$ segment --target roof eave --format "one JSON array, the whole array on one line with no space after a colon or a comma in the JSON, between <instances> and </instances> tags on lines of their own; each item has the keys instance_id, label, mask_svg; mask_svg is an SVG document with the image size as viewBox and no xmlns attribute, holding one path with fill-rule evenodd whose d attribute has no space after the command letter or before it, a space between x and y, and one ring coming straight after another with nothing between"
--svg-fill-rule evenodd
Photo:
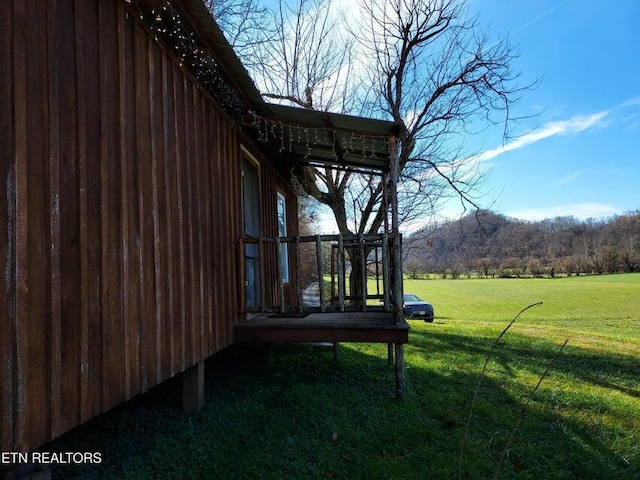
<instances>
[{"instance_id":1,"label":"roof eave","mask_svg":"<svg viewBox=\"0 0 640 480\"><path fill-rule=\"evenodd\" d=\"M260 112L265 102L246 69L238 57L202 0L175 0L182 10L187 16L201 39L210 48L210 53L226 74L226 80L234 85L238 91L251 107Z\"/></svg>"}]
</instances>

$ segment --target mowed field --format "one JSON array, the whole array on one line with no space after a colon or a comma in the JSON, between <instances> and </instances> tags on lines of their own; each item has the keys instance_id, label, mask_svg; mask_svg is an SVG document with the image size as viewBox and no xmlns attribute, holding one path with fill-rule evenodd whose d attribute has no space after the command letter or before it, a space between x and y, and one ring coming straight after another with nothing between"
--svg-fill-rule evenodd
<instances>
[{"instance_id":1,"label":"mowed field","mask_svg":"<svg viewBox=\"0 0 640 480\"><path fill-rule=\"evenodd\" d=\"M415 293L434 304L436 315L434 323L411 321L410 344L405 348L407 397L404 401L395 400L393 369L387 364L385 344L342 344L339 362L333 362L331 347L313 345L276 345L267 352L253 345L234 348L208 362L206 406L199 414L181 412L179 377L86 424L44 448L48 451L102 451L102 465L54 467L54 478L119 478L142 479L240 478L291 479L325 478L366 479L636 479L640 478L640 274L545 279L419 280L405 282L405 291ZM522 308L537 302L543 304L526 310L497 342L500 334Z\"/></svg>"},{"instance_id":2,"label":"mowed field","mask_svg":"<svg viewBox=\"0 0 640 480\"><path fill-rule=\"evenodd\" d=\"M626 348L639 354L640 340L640 274L621 274L617 275L588 276L548 279L523 278L519 279L445 280L405 280L404 286L405 292L415 293L434 304L437 319L442 325L454 322L457 327L469 326L475 329L485 326L490 331L503 325L525 307L538 302L543 304L528 311L518 323L516 330L556 340L568 338L574 343L584 337L591 346L598 338L624 342Z\"/></svg>"},{"instance_id":3,"label":"mowed field","mask_svg":"<svg viewBox=\"0 0 640 480\"><path fill-rule=\"evenodd\" d=\"M434 326L413 321L413 342L408 348L410 359L421 367L447 369L447 364L464 371L465 365L473 371L479 367L478 349L483 349L484 362L489 360L483 375L487 381L519 403L522 421L540 422L528 435L513 429L512 454L521 449L536 452L529 461L534 463L542 459L563 459L564 467L547 465L549 478L625 478L640 478L640 274L547 279L421 280L405 281L405 291L416 293L434 304L436 317ZM509 328L508 332L497 342L499 335L522 309L538 302L542 303L526 310ZM546 435L555 427L567 435L559 444ZM609 459L598 467L596 458L608 450ZM633 472L616 471L613 465L633 467ZM573 455L567 453L577 446L584 450ZM496 411L504 407L494 396ZM430 348L439 353L430 356L424 351ZM516 460L515 465L525 466L524 460ZM532 478L523 471L522 478ZM490 399L495 391L486 393ZM546 471L540 464L540 474ZM482 413L475 421L482 421ZM491 408L491 401L484 406Z\"/></svg>"}]
</instances>

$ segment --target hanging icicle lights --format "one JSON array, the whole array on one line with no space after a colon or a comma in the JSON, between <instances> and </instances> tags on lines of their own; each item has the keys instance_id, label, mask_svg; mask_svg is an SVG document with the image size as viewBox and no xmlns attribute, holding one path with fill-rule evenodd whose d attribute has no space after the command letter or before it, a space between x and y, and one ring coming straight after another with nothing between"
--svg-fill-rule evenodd
<instances>
[{"instance_id":1,"label":"hanging icicle lights","mask_svg":"<svg viewBox=\"0 0 640 480\"><path fill-rule=\"evenodd\" d=\"M180 60L180 66L186 66L211 96L216 99L227 113L239 124L242 117L249 109L233 88L224 79L216 62L197 42L195 33L189 29L178 10L173 4L171 0L126 0L126 2L136 8L140 18L147 26L157 41L161 41L167 45Z\"/></svg>"},{"instance_id":2,"label":"hanging icicle lights","mask_svg":"<svg viewBox=\"0 0 640 480\"><path fill-rule=\"evenodd\" d=\"M360 159L364 164L369 159L387 158L390 146L388 136L359 135L353 132L345 132L326 127L312 127L297 125L271 120L258 115L252 111L253 121L252 125L257 131L259 141L272 144L281 152L286 151L293 152L303 150L305 162L311 159L314 146L321 146L330 150L335 164L343 163L345 154Z\"/></svg>"},{"instance_id":3,"label":"hanging icicle lights","mask_svg":"<svg viewBox=\"0 0 640 480\"><path fill-rule=\"evenodd\" d=\"M389 149L389 139L385 137L363 135L331 129L294 125L271 120L257 115L225 80L217 63L198 42L196 34L188 27L188 23L182 16L171 0L124 0L136 9L140 18L147 26L157 41L161 41L173 51L180 61L181 66L186 66L205 89L240 126L247 115L253 116L253 127L257 129L259 141L278 144L280 152L287 150L291 152L303 150L305 162L311 158L314 146L319 145L330 151L334 162L338 164L343 163L346 154L353 159L360 158L365 164L367 159L376 158Z\"/></svg>"}]
</instances>

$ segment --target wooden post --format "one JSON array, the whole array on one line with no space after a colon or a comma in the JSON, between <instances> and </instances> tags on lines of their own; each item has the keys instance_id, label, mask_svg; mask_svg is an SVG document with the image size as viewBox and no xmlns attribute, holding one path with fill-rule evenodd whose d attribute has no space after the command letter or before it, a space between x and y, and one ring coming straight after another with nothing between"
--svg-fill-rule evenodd
<instances>
[{"instance_id":1,"label":"wooden post","mask_svg":"<svg viewBox=\"0 0 640 480\"><path fill-rule=\"evenodd\" d=\"M332 242L331 247L331 258L330 273L331 277L330 286L330 298L331 306L333 307L337 298L336 293L336 276L335 278L337 268L336 265L336 247Z\"/></svg>"},{"instance_id":2,"label":"wooden post","mask_svg":"<svg viewBox=\"0 0 640 480\"><path fill-rule=\"evenodd\" d=\"M321 312L325 312L326 308L325 305L324 290L324 286L322 266L322 259L321 240L320 235L317 235L315 239L316 253L316 263L318 279L319 296L320 308Z\"/></svg>"},{"instance_id":3,"label":"wooden post","mask_svg":"<svg viewBox=\"0 0 640 480\"><path fill-rule=\"evenodd\" d=\"M405 388L404 365L404 355L403 344L395 344L395 357L396 355L395 364L396 390L396 398L401 399L405 399Z\"/></svg>"},{"instance_id":4,"label":"wooden post","mask_svg":"<svg viewBox=\"0 0 640 480\"><path fill-rule=\"evenodd\" d=\"M391 366L395 365L394 364L394 345L393 343L389 343L387 344L388 348L388 364Z\"/></svg>"},{"instance_id":5,"label":"wooden post","mask_svg":"<svg viewBox=\"0 0 640 480\"><path fill-rule=\"evenodd\" d=\"M384 227L383 233L389 233L389 212L388 199L387 197L388 193L386 189L388 180L387 173L383 171L382 176L383 193L382 198L382 208L384 212L384 222L383 229ZM390 146L391 148L391 143Z\"/></svg>"},{"instance_id":6,"label":"wooden post","mask_svg":"<svg viewBox=\"0 0 640 480\"><path fill-rule=\"evenodd\" d=\"M298 312L303 314L303 298L302 285L301 262L300 241L300 237L295 237L295 248L296 270L296 291L298 307Z\"/></svg>"},{"instance_id":7,"label":"wooden post","mask_svg":"<svg viewBox=\"0 0 640 480\"><path fill-rule=\"evenodd\" d=\"M382 252L383 274L383 291L384 299L383 299L385 311L390 311L390 291L391 287L390 283L390 279L389 262L390 262L388 234L385 232L383 235Z\"/></svg>"},{"instance_id":8,"label":"wooden post","mask_svg":"<svg viewBox=\"0 0 640 480\"><path fill-rule=\"evenodd\" d=\"M366 312L367 285L366 258L365 252L364 239L363 235L361 232L358 236L359 257L361 272L360 270L361 294L361 299L358 300L361 302L361 311Z\"/></svg>"},{"instance_id":9,"label":"wooden post","mask_svg":"<svg viewBox=\"0 0 640 480\"><path fill-rule=\"evenodd\" d=\"M261 312L265 310L266 304L266 283L264 253L264 245L263 238L261 235L258 240L258 266L259 270L258 274L260 291L259 307Z\"/></svg>"},{"instance_id":10,"label":"wooden post","mask_svg":"<svg viewBox=\"0 0 640 480\"><path fill-rule=\"evenodd\" d=\"M338 281L339 312L343 312L345 309L345 288L346 290L345 281L346 283L345 265L344 246L342 233L338 237L337 267Z\"/></svg>"},{"instance_id":11,"label":"wooden post","mask_svg":"<svg viewBox=\"0 0 640 480\"><path fill-rule=\"evenodd\" d=\"M333 342L333 353L334 361L338 361L339 357L339 342Z\"/></svg>"},{"instance_id":12,"label":"wooden post","mask_svg":"<svg viewBox=\"0 0 640 480\"><path fill-rule=\"evenodd\" d=\"M380 297L380 275L379 260L380 262L379 255L379 251L380 247L378 243L376 242L374 247L375 259L375 268L376 290L376 295Z\"/></svg>"},{"instance_id":13,"label":"wooden post","mask_svg":"<svg viewBox=\"0 0 640 480\"><path fill-rule=\"evenodd\" d=\"M400 237L399 228L398 206L397 193L397 186L399 174L399 161L396 149L396 138L392 135L390 138L390 154L391 158L390 173L390 189L392 232L393 241L392 248L392 257L394 269L393 274L393 293L395 303L396 323L399 324L403 321L403 302L402 293L403 287Z\"/></svg>"},{"instance_id":14,"label":"wooden post","mask_svg":"<svg viewBox=\"0 0 640 480\"><path fill-rule=\"evenodd\" d=\"M280 314L285 312L285 303L284 288L282 266L281 261L281 249L280 251L281 244L280 237L276 237L275 241L276 247L276 260L278 288L278 296L279 310Z\"/></svg>"},{"instance_id":15,"label":"wooden post","mask_svg":"<svg viewBox=\"0 0 640 480\"><path fill-rule=\"evenodd\" d=\"M183 372L183 407L186 412L195 412L200 411L203 407L205 402L204 387L204 372L205 368L204 361L200 361Z\"/></svg>"},{"instance_id":16,"label":"wooden post","mask_svg":"<svg viewBox=\"0 0 640 480\"><path fill-rule=\"evenodd\" d=\"M242 317L243 321L246 308L246 297L245 299L246 291L246 278L245 251L245 244L243 238L240 238L239 242L240 264L240 273L241 284L240 291L240 310Z\"/></svg>"}]
</instances>

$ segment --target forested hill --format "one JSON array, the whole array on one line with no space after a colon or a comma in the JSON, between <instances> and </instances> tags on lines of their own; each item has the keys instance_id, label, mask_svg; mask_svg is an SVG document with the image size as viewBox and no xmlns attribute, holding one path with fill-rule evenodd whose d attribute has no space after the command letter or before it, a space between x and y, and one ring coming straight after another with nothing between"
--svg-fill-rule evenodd
<instances>
[{"instance_id":1,"label":"forested hill","mask_svg":"<svg viewBox=\"0 0 640 480\"><path fill-rule=\"evenodd\" d=\"M477 274L481 276L513 276L530 275L535 276L565 274L629 272L640 271L640 210L603 220L579 220L572 217L561 217L534 222L515 219L488 211L482 211L470 214L459 220L432 225L404 238L404 272L414 278L426 273L437 273L444 276L453 276Z\"/></svg>"}]
</instances>

